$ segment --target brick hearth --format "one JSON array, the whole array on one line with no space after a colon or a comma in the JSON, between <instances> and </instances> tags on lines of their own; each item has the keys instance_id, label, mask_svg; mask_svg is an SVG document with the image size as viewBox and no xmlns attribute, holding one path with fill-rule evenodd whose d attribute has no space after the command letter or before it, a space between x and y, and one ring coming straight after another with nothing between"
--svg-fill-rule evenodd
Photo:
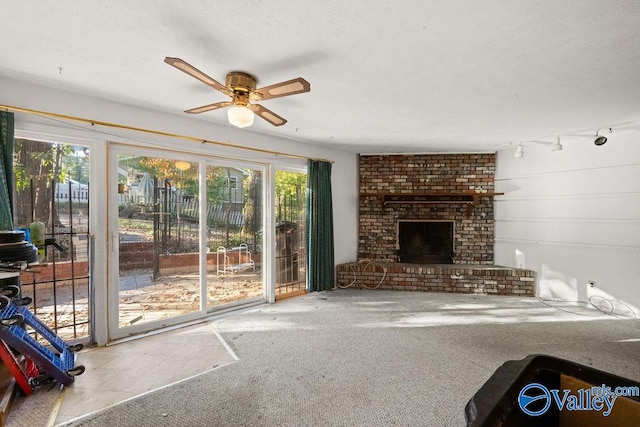
<instances>
[{"instance_id":1,"label":"brick hearth","mask_svg":"<svg viewBox=\"0 0 640 427\"><path fill-rule=\"evenodd\" d=\"M339 287L347 287L389 290L465 293L531 296L535 295L535 271L495 266L441 264L425 265L398 263L358 261L337 266L337 283Z\"/></svg>"}]
</instances>

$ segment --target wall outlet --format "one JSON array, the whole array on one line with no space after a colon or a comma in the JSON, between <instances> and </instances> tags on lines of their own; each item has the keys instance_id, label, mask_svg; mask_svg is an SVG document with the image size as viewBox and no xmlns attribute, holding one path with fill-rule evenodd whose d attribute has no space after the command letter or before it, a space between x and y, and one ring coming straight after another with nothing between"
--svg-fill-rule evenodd
<instances>
[{"instance_id":1,"label":"wall outlet","mask_svg":"<svg viewBox=\"0 0 640 427\"><path fill-rule=\"evenodd\" d=\"M588 281L588 285L592 288L595 288L596 286L596 281L592 280Z\"/></svg>"}]
</instances>

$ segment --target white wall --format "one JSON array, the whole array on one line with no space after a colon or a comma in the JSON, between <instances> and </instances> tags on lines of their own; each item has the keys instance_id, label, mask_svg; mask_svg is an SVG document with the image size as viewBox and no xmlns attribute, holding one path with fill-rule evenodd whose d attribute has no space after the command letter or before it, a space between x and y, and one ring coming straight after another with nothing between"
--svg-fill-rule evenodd
<instances>
[{"instance_id":1,"label":"white wall","mask_svg":"<svg viewBox=\"0 0 640 427\"><path fill-rule=\"evenodd\" d=\"M255 133L249 130L216 124L206 120L143 109L111 101L70 93L25 82L0 77L0 104L118 124L216 141L228 142L237 145L333 161L332 173L335 249L335 260L337 264L351 261L357 258L358 226L358 183L356 154L330 148ZM269 164L274 167L299 167L307 164L304 160L187 140L70 121L39 117L24 113L16 113L16 134L24 136L46 139L90 146L92 163L91 182L106 182L106 141L113 141L141 145L154 146L216 156L227 156L232 158ZM98 301L106 301L107 253L107 224L106 209L92 209L92 233L95 237L96 249L94 276L97 287L95 296ZM91 192L91 206L98 206L106 200L103 194ZM106 342L106 330L96 332L96 341L100 344ZM97 318L106 319L105 307L100 305L95 308Z\"/></svg>"},{"instance_id":2,"label":"white wall","mask_svg":"<svg viewBox=\"0 0 640 427\"><path fill-rule=\"evenodd\" d=\"M495 263L508 266L521 266L538 271L538 295L543 298L585 302L589 300L606 311L613 309L622 316L633 316L627 306L634 308L639 317L640 297L640 133L639 129L615 130L605 145L597 147L589 137L565 137L562 141L565 150L552 152L549 145L535 143L525 144L523 158L514 158L515 148L498 152L496 167L496 191L506 193L495 198ZM596 281L596 288L589 287L588 281Z\"/></svg>"},{"instance_id":3,"label":"white wall","mask_svg":"<svg viewBox=\"0 0 640 427\"><path fill-rule=\"evenodd\" d=\"M82 96L0 77L0 104L32 109L167 132L209 139L254 148L259 148L309 157L327 159L334 162L332 170L333 197L336 244L336 264L354 260L357 253L357 212L358 200L357 155L336 149L279 138L212 123L206 120L177 116L94 98ZM172 138L168 138L98 126L85 126L76 122L55 121L16 113L16 129L52 132L61 135L82 136L99 140L130 141L142 140L174 149L218 155L224 155L276 165L292 165L307 164L304 161L250 151L229 149L223 147Z\"/></svg>"}]
</instances>

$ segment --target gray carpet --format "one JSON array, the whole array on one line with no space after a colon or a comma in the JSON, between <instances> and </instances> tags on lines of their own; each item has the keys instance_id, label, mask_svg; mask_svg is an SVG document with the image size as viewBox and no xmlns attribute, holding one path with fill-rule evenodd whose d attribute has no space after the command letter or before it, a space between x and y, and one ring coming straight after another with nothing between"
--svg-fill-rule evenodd
<instances>
[{"instance_id":1,"label":"gray carpet","mask_svg":"<svg viewBox=\"0 0 640 427\"><path fill-rule=\"evenodd\" d=\"M32 394L25 396L19 393L15 396L9 412L5 420L3 427L22 427L26 426L33 427L47 427L51 418L51 414L57 404L61 394L61 384L55 384L45 385L35 389Z\"/></svg>"},{"instance_id":2,"label":"gray carpet","mask_svg":"<svg viewBox=\"0 0 640 427\"><path fill-rule=\"evenodd\" d=\"M561 357L640 381L640 321L636 319L618 319L585 307L556 303L545 305L532 298L526 298L356 290L349 289L308 295L215 320L214 324L239 357L241 361L65 424L76 426L366 426L459 426L464 425L464 404L503 362L539 353Z\"/></svg>"}]
</instances>

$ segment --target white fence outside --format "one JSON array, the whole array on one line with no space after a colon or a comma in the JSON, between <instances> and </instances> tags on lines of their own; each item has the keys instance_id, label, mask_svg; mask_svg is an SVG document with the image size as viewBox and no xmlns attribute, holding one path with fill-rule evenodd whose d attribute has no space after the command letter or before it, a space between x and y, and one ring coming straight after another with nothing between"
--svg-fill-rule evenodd
<instances>
[{"instance_id":1,"label":"white fence outside","mask_svg":"<svg viewBox=\"0 0 640 427\"><path fill-rule=\"evenodd\" d=\"M225 223L226 216L229 215L229 224L234 226L241 227L244 223L244 217L241 211L236 208L232 208L228 214L224 205L211 205L207 207L207 222ZM184 218L197 218L199 209L199 200L191 198L183 198L181 203L180 198L174 196L171 201L169 210L179 214ZM151 206L153 203L153 197L145 197L141 195L123 193L118 195L118 205L123 206L133 204L144 206Z\"/></svg>"}]
</instances>

